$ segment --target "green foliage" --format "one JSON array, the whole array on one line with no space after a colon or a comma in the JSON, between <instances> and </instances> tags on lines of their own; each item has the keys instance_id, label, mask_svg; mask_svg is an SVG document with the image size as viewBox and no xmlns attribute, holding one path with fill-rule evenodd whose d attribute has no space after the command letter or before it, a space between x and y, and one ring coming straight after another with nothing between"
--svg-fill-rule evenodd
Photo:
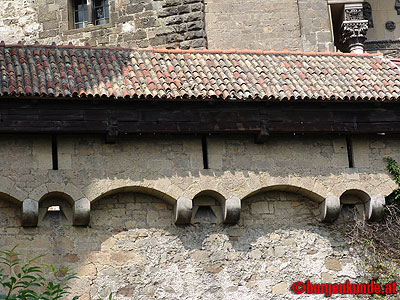
<instances>
[{"instance_id":1,"label":"green foliage","mask_svg":"<svg viewBox=\"0 0 400 300\"><path fill-rule=\"evenodd\" d=\"M400 167L396 161L389 157L385 157L384 160L387 164L387 170L397 184L398 188L385 198L385 209L384 220L377 222L365 222L365 220L355 218L353 222L346 223L344 233L351 239L352 243L360 253L360 256L364 258L364 262L366 274L366 282L372 279L383 287L386 284L390 284L394 281L400 286ZM377 299L393 300L398 299L397 295L374 294L372 295L364 295L361 299L370 299L379 300Z\"/></svg>"},{"instance_id":2,"label":"green foliage","mask_svg":"<svg viewBox=\"0 0 400 300\"><path fill-rule=\"evenodd\" d=\"M387 162L387 166L386 167L390 175L391 175L398 186L398 188L392 192L389 196L386 197L386 204L390 205L391 204L395 204L400 207L400 168L398 164L395 160L390 157L386 157L382 158Z\"/></svg>"},{"instance_id":3,"label":"green foliage","mask_svg":"<svg viewBox=\"0 0 400 300\"><path fill-rule=\"evenodd\" d=\"M40 255L32 259L25 263L20 259L15 247L9 250L0 250L0 294L0 299L9 300L56 300L68 294L69 287L67 283L72 279L76 278L75 274L71 274L68 269L57 270L51 265L40 265L36 264L37 260L45 255ZM79 297L73 297L74 300ZM53 280L49 279L50 276Z\"/></svg>"},{"instance_id":4,"label":"green foliage","mask_svg":"<svg viewBox=\"0 0 400 300\"><path fill-rule=\"evenodd\" d=\"M110 295L109 294L108 300L112 300L113 299L112 294L111 292ZM100 300L104 300L101 298L97 299Z\"/></svg>"}]
</instances>

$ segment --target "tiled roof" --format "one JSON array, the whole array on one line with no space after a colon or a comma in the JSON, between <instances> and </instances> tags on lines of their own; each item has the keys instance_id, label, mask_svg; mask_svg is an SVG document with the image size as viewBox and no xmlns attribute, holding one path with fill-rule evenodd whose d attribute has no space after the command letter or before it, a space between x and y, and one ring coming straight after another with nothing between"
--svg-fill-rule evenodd
<instances>
[{"instance_id":1,"label":"tiled roof","mask_svg":"<svg viewBox=\"0 0 400 300\"><path fill-rule=\"evenodd\" d=\"M205 99L209 98L235 100L357 100L392 100L400 98L400 74L397 66L389 60L378 54L361 55L334 53L308 53L281 51L221 50L191 50L101 48L72 46L12 45L0 44L0 96L5 96L80 97L153 98L172 99Z\"/></svg>"}]
</instances>

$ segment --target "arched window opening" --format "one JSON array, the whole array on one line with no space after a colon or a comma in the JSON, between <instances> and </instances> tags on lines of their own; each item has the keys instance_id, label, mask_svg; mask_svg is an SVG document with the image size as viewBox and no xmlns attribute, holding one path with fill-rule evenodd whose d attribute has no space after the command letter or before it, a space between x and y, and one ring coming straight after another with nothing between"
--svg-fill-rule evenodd
<instances>
[{"instance_id":1,"label":"arched window opening","mask_svg":"<svg viewBox=\"0 0 400 300\"><path fill-rule=\"evenodd\" d=\"M72 204L68 201L58 196L53 195L45 198L40 201L39 206L39 218L38 226L51 226L72 225Z\"/></svg>"},{"instance_id":2,"label":"arched window opening","mask_svg":"<svg viewBox=\"0 0 400 300\"><path fill-rule=\"evenodd\" d=\"M353 222L357 219L365 218L365 203L369 201L369 196L364 192L357 190L349 190L344 192L340 198L341 208L341 212L339 218L339 222Z\"/></svg>"},{"instance_id":3,"label":"arched window opening","mask_svg":"<svg viewBox=\"0 0 400 300\"><path fill-rule=\"evenodd\" d=\"M222 210L220 201L209 195L198 195L193 199L192 222L190 223L214 224L219 224L223 222Z\"/></svg>"}]
</instances>

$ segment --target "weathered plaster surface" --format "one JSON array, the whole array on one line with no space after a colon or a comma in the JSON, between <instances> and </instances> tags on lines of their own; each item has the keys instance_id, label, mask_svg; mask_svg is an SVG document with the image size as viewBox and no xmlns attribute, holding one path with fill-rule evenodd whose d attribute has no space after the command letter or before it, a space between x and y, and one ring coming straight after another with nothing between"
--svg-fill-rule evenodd
<instances>
[{"instance_id":1,"label":"weathered plaster surface","mask_svg":"<svg viewBox=\"0 0 400 300\"><path fill-rule=\"evenodd\" d=\"M312 138L298 137L272 138L264 145L254 144L253 139L247 136L225 137L209 137L209 170L203 170L201 139L196 137L168 138L157 137L152 138L140 137L133 139L121 139L115 144L105 144L101 137L82 136L78 137L59 136L58 148L59 170L52 170L51 142L49 137L15 137L5 136L0 147L0 191L20 202L27 198L39 201L47 194L53 192L65 193L75 201L84 198L93 201L118 190L145 191L160 197L173 204L182 196L192 199L201 192L209 190L217 192L225 199L236 196L242 199L261 190L283 190L295 192L308 196L317 202L321 202L329 195L341 196L345 191L353 189L362 190L371 197L378 195L387 195L396 187L385 169L384 156L398 157L396 150L400 146L397 138L377 137L373 139L353 138L355 168L348 168L345 138Z\"/></svg>"},{"instance_id":2,"label":"weathered plaster surface","mask_svg":"<svg viewBox=\"0 0 400 300\"><path fill-rule=\"evenodd\" d=\"M0 249L17 243L24 257L32 257L40 253L48 254L41 261L59 266L69 266L81 277L72 284L74 295L81 295L81 299L96 299L100 296L104 298L111 292L119 299L258 299L299 299L288 289L293 282L310 280L315 283L328 282L360 281L363 274L361 260L348 246L348 242L339 231L327 225L320 224L316 218L318 214L318 205L309 199L292 193L270 192L258 194L244 201L239 225L230 226L198 222L188 227L178 227L173 224L173 208L160 199L140 193L119 193L105 197L93 203L91 224L89 228L73 227L69 207L62 207L66 218L42 216L36 228L22 228L19 224L20 209L9 202L0 202L0 223L3 229L0 233ZM322 295L312 295L312 299L325 299Z\"/></svg>"},{"instance_id":3,"label":"weathered plaster surface","mask_svg":"<svg viewBox=\"0 0 400 300\"><path fill-rule=\"evenodd\" d=\"M353 138L355 168L348 169L345 139L338 137L271 137L265 145L255 144L250 136L208 136L209 170L203 170L201 138L193 136L120 138L116 144L105 144L103 138L90 136L59 136L58 141L59 170L52 170L50 137L30 136L2 136L0 147L0 220L0 248L19 244L24 257L32 257L40 253L48 253L43 262L72 266L81 278L74 283L74 293L81 294L83 299L94 299L112 292L121 299L294 299L295 295L288 291L294 281L342 282L348 279L359 283L363 275L361 261L336 226L319 223L319 204L329 195L338 197L342 204L355 204L362 214L364 202L375 195L388 195L396 186L387 174L383 157L388 156L399 159L400 138L396 137ZM175 226L174 204L181 196L193 201L191 224L186 226ZM37 227L21 227L22 202L26 198L39 202ZM239 196L241 203L240 221L235 225L223 225L224 200ZM91 201L89 228L73 226L75 204L85 198ZM196 215L199 207L209 205L216 217L210 221ZM63 215L47 214L47 206L60 205ZM312 295L313 299L325 298ZM334 222L343 222L342 217Z\"/></svg>"}]
</instances>

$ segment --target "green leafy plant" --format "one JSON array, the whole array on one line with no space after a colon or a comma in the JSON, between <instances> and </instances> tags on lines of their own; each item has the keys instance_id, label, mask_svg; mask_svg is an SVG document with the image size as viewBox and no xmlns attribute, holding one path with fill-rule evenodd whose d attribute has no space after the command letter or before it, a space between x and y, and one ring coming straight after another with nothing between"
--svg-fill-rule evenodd
<instances>
[{"instance_id":1,"label":"green leafy plant","mask_svg":"<svg viewBox=\"0 0 400 300\"><path fill-rule=\"evenodd\" d=\"M396 281L398 286L400 283L400 167L396 161L388 156L383 160L387 163L386 168L398 186L385 200L385 209L384 220L377 222L366 222L365 220L354 218L354 221L345 224L345 233L360 252L360 256L364 258L364 263L367 281L371 279L382 285ZM385 295L375 294L363 297L363 299L397 299L397 295Z\"/></svg>"},{"instance_id":2,"label":"green leafy plant","mask_svg":"<svg viewBox=\"0 0 400 300\"><path fill-rule=\"evenodd\" d=\"M71 279L76 278L75 274L71 274L68 269L64 268L57 271L52 265L36 264L37 260L45 255L40 255L32 259L25 263L18 257L21 255L16 252L17 245L11 249L7 250L0 250L0 299L9 300L56 300L70 293L68 283ZM79 297L73 297L74 300Z\"/></svg>"},{"instance_id":3,"label":"green leafy plant","mask_svg":"<svg viewBox=\"0 0 400 300\"><path fill-rule=\"evenodd\" d=\"M391 194L386 197L386 205L395 204L399 207L400 205L400 168L398 164L393 158L389 157L384 157L384 162L385 160L387 164L386 168L390 175L391 175L398 186L398 188L394 190Z\"/></svg>"}]
</instances>

